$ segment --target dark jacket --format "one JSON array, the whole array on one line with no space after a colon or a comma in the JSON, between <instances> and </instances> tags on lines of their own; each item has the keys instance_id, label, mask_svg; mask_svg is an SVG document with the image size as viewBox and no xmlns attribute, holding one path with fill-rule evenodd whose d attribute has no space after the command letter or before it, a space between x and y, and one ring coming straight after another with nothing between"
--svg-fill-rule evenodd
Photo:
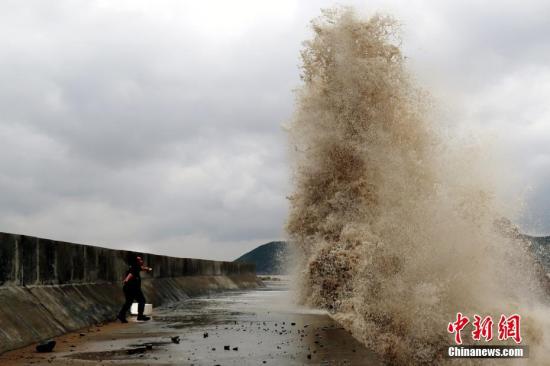
<instances>
[{"instance_id":1,"label":"dark jacket","mask_svg":"<svg viewBox=\"0 0 550 366\"><path fill-rule=\"evenodd\" d=\"M131 287L135 287L139 288L141 285L141 278L140 276L141 268L139 265L135 264L136 265L131 265L127 271L125 277L129 274L131 273L132 274L132 278L127 282L126 286Z\"/></svg>"}]
</instances>

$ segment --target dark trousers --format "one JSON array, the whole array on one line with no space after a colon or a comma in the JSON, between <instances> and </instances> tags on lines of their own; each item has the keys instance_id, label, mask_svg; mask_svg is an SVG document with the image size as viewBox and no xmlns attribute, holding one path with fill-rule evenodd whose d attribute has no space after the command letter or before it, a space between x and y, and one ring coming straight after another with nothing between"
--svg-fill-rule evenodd
<instances>
[{"instance_id":1,"label":"dark trousers","mask_svg":"<svg viewBox=\"0 0 550 366\"><path fill-rule=\"evenodd\" d=\"M119 317L124 318L126 317L126 314L135 300L138 304L138 316L143 315L145 304L145 298L139 286L134 286L124 285L123 288L126 300L119 313Z\"/></svg>"}]
</instances>

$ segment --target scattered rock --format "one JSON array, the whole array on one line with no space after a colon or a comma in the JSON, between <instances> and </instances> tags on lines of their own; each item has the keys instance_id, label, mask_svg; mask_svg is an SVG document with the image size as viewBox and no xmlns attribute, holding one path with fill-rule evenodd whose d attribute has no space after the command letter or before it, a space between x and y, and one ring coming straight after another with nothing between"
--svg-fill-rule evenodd
<instances>
[{"instance_id":1,"label":"scattered rock","mask_svg":"<svg viewBox=\"0 0 550 366\"><path fill-rule=\"evenodd\" d=\"M230 350L230 346L229 345L225 345L224 347L224 351L225 350L229 351Z\"/></svg>"},{"instance_id":2,"label":"scattered rock","mask_svg":"<svg viewBox=\"0 0 550 366\"><path fill-rule=\"evenodd\" d=\"M175 337L171 337L171 339L172 343L177 344L181 343L180 342L180 337L178 336L173 336Z\"/></svg>"},{"instance_id":3,"label":"scattered rock","mask_svg":"<svg viewBox=\"0 0 550 366\"><path fill-rule=\"evenodd\" d=\"M56 341L52 340L49 340L45 342L37 345L36 347L36 351L41 353L48 352L52 352L56 344Z\"/></svg>"},{"instance_id":4,"label":"scattered rock","mask_svg":"<svg viewBox=\"0 0 550 366\"><path fill-rule=\"evenodd\" d=\"M233 347L233 351L238 351L238 347Z\"/></svg>"},{"instance_id":5,"label":"scattered rock","mask_svg":"<svg viewBox=\"0 0 550 366\"><path fill-rule=\"evenodd\" d=\"M209 332L204 332L203 337L203 338L207 338L209 336L208 333Z\"/></svg>"}]
</instances>

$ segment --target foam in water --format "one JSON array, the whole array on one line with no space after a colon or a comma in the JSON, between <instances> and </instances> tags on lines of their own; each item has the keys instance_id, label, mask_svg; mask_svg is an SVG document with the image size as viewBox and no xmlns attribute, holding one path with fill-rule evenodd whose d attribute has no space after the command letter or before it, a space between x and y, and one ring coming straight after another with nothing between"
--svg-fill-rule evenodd
<instances>
[{"instance_id":1,"label":"foam in water","mask_svg":"<svg viewBox=\"0 0 550 366\"><path fill-rule=\"evenodd\" d=\"M424 364L445 363L445 347L452 344L452 336L446 333L447 324L456 317L456 313L490 315L496 320L502 314L521 314L524 344L530 345L530 364L542 363L548 350L548 312L532 258L523 242L496 229L495 222L507 214L493 194L493 182L482 174L485 169L471 153L450 143L439 125L430 117L430 98L415 86L405 68L396 22L390 17L377 15L363 20L350 9L324 10L323 16L311 22L315 37L304 43L302 75L303 85L297 92L297 107L289 129L294 189L287 226L289 238L301 254L300 291L303 302L327 309L358 338L392 364ZM469 340L467 332L462 332L467 344Z\"/></svg>"}]
</instances>

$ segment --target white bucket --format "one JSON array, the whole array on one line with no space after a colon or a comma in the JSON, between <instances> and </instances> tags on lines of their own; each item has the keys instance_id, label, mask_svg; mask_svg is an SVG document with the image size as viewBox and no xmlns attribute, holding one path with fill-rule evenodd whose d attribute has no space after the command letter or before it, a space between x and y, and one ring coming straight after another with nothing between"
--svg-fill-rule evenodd
<instances>
[{"instance_id":1,"label":"white bucket","mask_svg":"<svg viewBox=\"0 0 550 366\"><path fill-rule=\"evenodd\" d=\"M152 304L145 304L144 313L146 316L152 315L153 308ZM130 313L133 315L138 315L138 303L133 303L130 309Z\"/></svg>"}]
</instances>

